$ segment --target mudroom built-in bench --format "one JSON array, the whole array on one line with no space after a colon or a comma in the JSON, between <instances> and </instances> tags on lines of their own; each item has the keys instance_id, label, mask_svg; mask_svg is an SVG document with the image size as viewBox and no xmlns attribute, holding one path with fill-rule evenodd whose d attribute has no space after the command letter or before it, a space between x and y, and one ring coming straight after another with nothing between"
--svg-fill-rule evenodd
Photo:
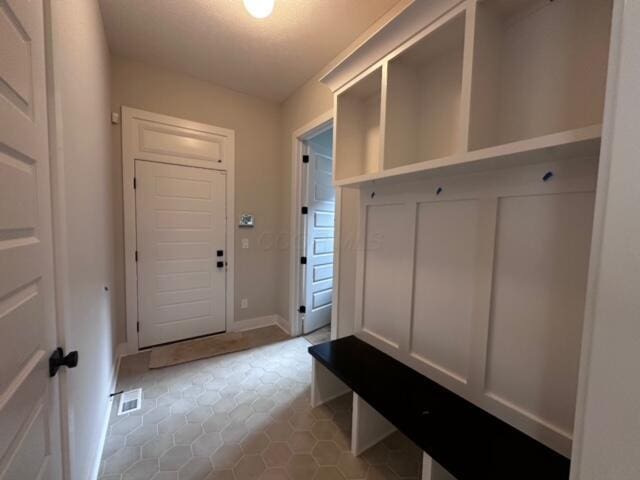
<instances>
[{"instance_id":1,"label":"mudroom built-in bench","mask_svg":"<svg viewBox=\"0 0 640 480\"><path fill-rule=\"evenodd\" d=\"M365 342L354 336L350 336L310 347L309 352L313 359L313 371L311 401L314 408L348 392L353 391L353 406L351 449L353 455L359 455L398 429L424 451L423 480L476 479L565 480L569 478L570 460L532 438Z\"/></svg>"}]
</instances>

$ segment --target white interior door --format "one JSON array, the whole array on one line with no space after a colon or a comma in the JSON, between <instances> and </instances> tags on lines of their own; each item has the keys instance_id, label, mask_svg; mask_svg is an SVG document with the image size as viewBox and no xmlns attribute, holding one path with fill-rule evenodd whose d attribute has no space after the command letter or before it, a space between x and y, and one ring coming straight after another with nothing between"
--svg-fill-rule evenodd
<instances>
[{"instance_id":1,"label":"white interior door","mask_svg":"<svg viewBox=\"0 0 640 480\"><path fill-rule=\"evenodd\" d=\"M56 334L51 233L51 205L47 132L43 6L41 1L0 0L0 477L4 480L61 479L61 471L58 390L57 377L50 379L48 369L48 358L56 346Z\"/></svg>"},{"instance_id":2,"label":"white interior door","mask_svg":"<svg viewBox=\"0 0 640 480\"><path fill-rule=\"evenodd\" d=\"M303 288L306 312L303 323L303 333L308 333L329 324L331 320L332 297L333 293L333 264L335 209L335 189L332 183L332 159L328 152L320 152L311 144L308 150L309 162L306 166L307 170L306 195L308 211L306 218L306 237L305 254L307 261L305 272L305 283Z\"/></svg>"},{"instance_id":3,"label":"white interior door","mask_svg":"<svg viewBox=\"0 0 640 480\"><path fill-rule=\"evenodd\" d=\"M226 218L225 209L226 187L226 174L220 171L137 160L135 165L136 185L136 210L138 265L139 347L146 347L226 331L225 301L226 297L226 264L225 260Z\"/></svg>"}]
</instances>

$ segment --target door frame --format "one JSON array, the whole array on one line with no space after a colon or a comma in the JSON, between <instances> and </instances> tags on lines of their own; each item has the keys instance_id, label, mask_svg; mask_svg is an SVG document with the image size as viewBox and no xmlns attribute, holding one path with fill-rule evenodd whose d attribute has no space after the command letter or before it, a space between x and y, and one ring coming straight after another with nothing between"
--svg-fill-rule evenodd
<instances>
[{"instance_id":1,"label":"door frame","mask_svg":"<svg viewBox=\"0 0 640 480\"><path fill-rule=\"evenodd\" d=\"M303 201L302 166L301 159L306 150L305 140L333 127L335 136L334 109L325 112L293 132L292 136L291 189L289 255L289 325L291 336L297 336L302 334L302 323L298 308L302 300L300 284L303 278L299 260L303 252L305 233L300 211ZM339 270L339 249L334 243L334 266L333 295L331 319L331 339L337 338L337 313ZM334 235L334 242L338 242L339 236L341 187L336 187L336 204ZM335 159L335 140L332 154ZM332 162L335 169L335 160Z\"/></svg>"},{"instance_id":2,"label":"door frame","mask_svg":"<svg viewBox=\"0 0 640 480\"><path fill-rule=\"evenodd\" d=\"M137 272L135 254L137 249L135 192L134 188L135 160L144 160L184 166L196 166L213 170L225 171L227 176L226 195L226 259L227 263L226 280L226 331L234 330L235 320L234 312L235 298L235 158L235 134L234 130L214 126L128 107L121 106L122 128L122 162L124 233L125 297L127 343L127 353L132 354L140 351L137 327L138 318L138 301ZM224 137L224 164L218 168L204 167L200 164L194 164L193 160L170 155L160 161L156 152L149 152L148 156L136 148L138 135L135 125L136 121L146 121L209 133Z\"/></svg>"}]
</instances>

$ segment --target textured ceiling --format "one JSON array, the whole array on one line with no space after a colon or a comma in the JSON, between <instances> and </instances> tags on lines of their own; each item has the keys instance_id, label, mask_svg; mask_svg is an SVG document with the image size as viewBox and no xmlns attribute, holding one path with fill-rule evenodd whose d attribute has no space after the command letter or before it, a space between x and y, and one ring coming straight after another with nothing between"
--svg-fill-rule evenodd
<instances>
[{"instance_id":1,"label":"textured ceiling","mask_svg":"<svg viewBox=\"0 0 640 480\"><path fill-rule=\"evenodd\" d=\"M111 50L115 54L175 70L248 94L279 101L283 100L316 73L392 7L399 0L277 0L273 14L265 19L255 19L247 13L241 0L99 0Z\"/></svg>"}]
</instances>

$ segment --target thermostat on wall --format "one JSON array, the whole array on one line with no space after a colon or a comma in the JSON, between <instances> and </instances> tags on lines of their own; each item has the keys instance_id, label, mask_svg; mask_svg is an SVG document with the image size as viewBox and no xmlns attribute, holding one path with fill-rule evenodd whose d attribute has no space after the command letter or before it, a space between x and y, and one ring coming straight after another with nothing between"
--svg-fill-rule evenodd
<instances>
[{"instance_id":1,"label":"thermostat on wall","mask_svg":"<svg viewBox=\"0 0 640 480\"><path fill-rule=\"evenodd\" d=\"M239 227L244 227L251 228L255 226L254 223L254 216L251 214L241 214L240 218Z\"/></svg>"}]
</instances>

